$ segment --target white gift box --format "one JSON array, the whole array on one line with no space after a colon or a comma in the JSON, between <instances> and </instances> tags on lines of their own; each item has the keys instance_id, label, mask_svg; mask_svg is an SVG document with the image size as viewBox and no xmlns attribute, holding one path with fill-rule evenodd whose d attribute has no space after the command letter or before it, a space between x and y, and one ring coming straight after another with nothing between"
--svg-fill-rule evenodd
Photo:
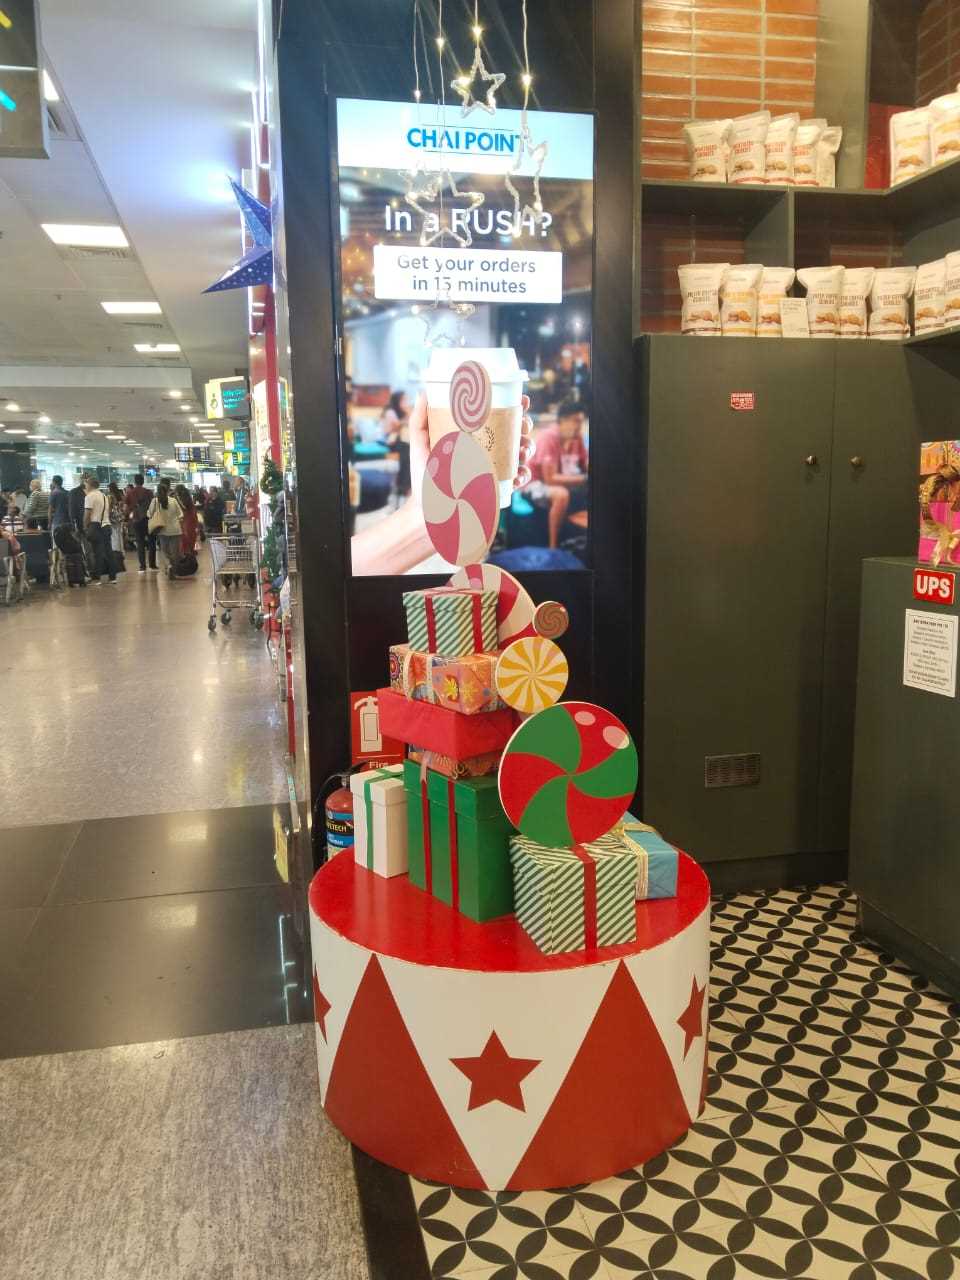
<instances>
[{"instance_id":1,"label":"white gift box","mask_svg":"<svg viewBox=\"0 0 960 1280\"><path fill-rule=\"evenodd\" d=\"M379 875L389 877L407 873L408 866L406 800L403 779L403 765L399 764L380 769L371 769L351 775L350 787L354 800L354 853L356 862Z\"/></svg>"}]
</instances>

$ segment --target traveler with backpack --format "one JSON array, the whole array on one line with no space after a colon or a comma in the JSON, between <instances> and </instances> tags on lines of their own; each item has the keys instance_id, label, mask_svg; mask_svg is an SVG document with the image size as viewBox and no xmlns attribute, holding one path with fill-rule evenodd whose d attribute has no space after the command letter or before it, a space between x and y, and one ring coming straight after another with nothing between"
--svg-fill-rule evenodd
<instances>
[{"instance_id":1,"label":"traveler with backpack","mask_svg":"<svg viewBox=\"0 0 960 1280\"><path fill-rule=\"evenodd\" d=\"M157 550L156 537L148 531L148 512L154 496L152 489L144 486L144 476L138 473L133 477L133 485L128 487L125 494L126 513L134 534L139 562L139 573L146 574L149 558L149 567L151 571L157 571Z\"/></svg>"},{"instance_id":2,"label":"traveler with backpack","mask_svg":"<svg viewBox=\"0 0 960 1280\"><path fill-rule=\"evenodd\" d=\"M170 492L170 481L162 478L158 484L156 493L148 508L148 531L155 534L166 559L170 576L175 576L175 567L179 556L182 533L182 524L183 510L179 502Z\"/></svg>"},{"instance_id":3,"label":"traveler with backpack","mask_svg":"<svg viewBox=\"0 0 960 1280\"><path fill-rule=\"evenodd\" d=\"M100 491L99 480L93 476L88 476L85 482L86 492L84 512L84 531L93 555L92 577L95 585L102 585L103 575L107 573L109 584L115 584L117 580L116 570L112 555L111 543L110 506L108 495Z\"/></svg>"}]
</instances>

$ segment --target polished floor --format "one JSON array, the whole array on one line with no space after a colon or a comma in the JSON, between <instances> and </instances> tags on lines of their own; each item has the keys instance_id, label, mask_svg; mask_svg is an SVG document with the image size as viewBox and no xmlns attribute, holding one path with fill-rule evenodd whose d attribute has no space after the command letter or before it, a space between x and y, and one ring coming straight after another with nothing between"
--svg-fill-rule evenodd
<instances>
[{"instance_id":1,"label":"polished floor","mask_svg":"<svg viewBox=\"0 0 960 1280\"><path fill-rule=\"evenodd\" d=\"M745 1276L790 1280L942 1280L960 1275L960 1005L857 934L854 899L841 885L721 898L714 903L711 996L711 1080L704 1114L680 1142L647 1165L595 1184L549 1192L485 1194L403 1180L389 1191L399 1206L409 1201L419 1226L423 1260L403 1271L404 1280L730 1280Z\"/></svg>"},{"instance_id":2,"label":"polished floor","mask_svg":"<svg viewBox=\"0 0 960 1280\"><path fill-rule=\"evenodd\" d=\"M0 1058L92 1048L296 1022L310 1017L310 989L305 972L304 872L299 872L289 833L289 807L267 805L51 825L0 832Z\"/></svg>"},{"instance_id":3,"label":"polished floor","mask_svg":"<svg viewBox=\"0 0 960 1280\"><path fill-rule=\"evenodd\" d=\"M202 547L198 577L171 583L160 573L137 574L135 556L127 556L128 571L112 586L52 591L38 587L21 603L0 609L0 685L4 727L0 766L0 828L133 815L269 803L287 798L281 718L273 668L262 636L240 612L230 625L209 634L210 592L208 560Z\"/></svg>"}]
</instances>

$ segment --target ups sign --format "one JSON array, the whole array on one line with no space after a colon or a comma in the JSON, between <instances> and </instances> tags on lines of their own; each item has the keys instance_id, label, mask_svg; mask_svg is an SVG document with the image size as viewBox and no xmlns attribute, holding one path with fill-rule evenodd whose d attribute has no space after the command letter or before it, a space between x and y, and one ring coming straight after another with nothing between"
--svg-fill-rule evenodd
<instances>
[{"instance_id":1,"label":"ups sign","mask_svg":"<svg viewBox=\"0 0 960 1280\"><path fill-rule=\"evenodd\" d=\"M42 88L42 70L40 66L36 0L0 0L0 158L48 158L46 112Z\"/></svg>"}]
</instances>

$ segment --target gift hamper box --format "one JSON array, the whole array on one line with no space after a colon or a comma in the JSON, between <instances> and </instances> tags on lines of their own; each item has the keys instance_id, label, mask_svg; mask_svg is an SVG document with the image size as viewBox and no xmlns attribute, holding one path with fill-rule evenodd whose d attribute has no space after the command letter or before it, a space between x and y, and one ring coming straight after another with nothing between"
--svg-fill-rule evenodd
<instances>
[{"instance_id":1,"label":"gift hamper box","mask_svg":"<svg viewBox=\"0 0 960 1280\"><path fill-rule=\"evenodd\" d=\"M500 805L496 778L489 777L454 780L409 760L402 765L406 792L410 881L479 923L513 911L513 882L511 873L509 843L512 829Z\"/></svg>"},{"instance_id":2,"label":"gift hamper box","mask_svg":"<svg viewBox=\"0 0 960 1280\"><path fill-rule=\"evenodd\" d=\"M634 845L618 835L611 834L572 848L554 848L516 834L509 841L513 874L515 910L518 921L539 949L546 953L569 952L628 943L636 939L636 901L638 862Z\"/></svg>"},{"instance_id":3,"label":"gift hamper box","mask_svg":"<svg viewBox=\"0 0 960 1280\"><path fill-rule=\"evenodd\" d=\"M449 778L485 777L496 773L502 754L500 750L460 760L456 760L451 757L410 745L407 755L409 760L424 766Z\"/></svg>"},{"instance_id":4,"label":"gift hamper box","mask_svg":"<svg viewBox=\"0 0 960 1280\"><path fill-rule=\"evenodd\" d=\"M449 657L458 657L475 653L488 653L497 649L497 593L476 588L443 587L403 593L403 606L406 618L408 643L414 650Z\"/></svg>"},{"instance_id":5,"label":"gift hamper box","mask_svg":"<svg viewBox=\"0 0 960 1280\"><path fill-rule=\"evenodd\" d=\"M350 788L354 798L354 854L356 862L385 877L392 877L406 872L408 864L405 795L402 764L358 772L351 777Z\"/></svg>"},{"instance_id":6,"label":"gift hamper box","mask_svg":"<svg viewBox=\"0 0 960 1280\"><path fill-rule=\"evenodd\" d=\"M921 562L934 565L947 564L960 564L960 441L940 441L923 444L921 451L919 500L920 508L920 533L917 557Z\"/></svg>"}]
</instances>

